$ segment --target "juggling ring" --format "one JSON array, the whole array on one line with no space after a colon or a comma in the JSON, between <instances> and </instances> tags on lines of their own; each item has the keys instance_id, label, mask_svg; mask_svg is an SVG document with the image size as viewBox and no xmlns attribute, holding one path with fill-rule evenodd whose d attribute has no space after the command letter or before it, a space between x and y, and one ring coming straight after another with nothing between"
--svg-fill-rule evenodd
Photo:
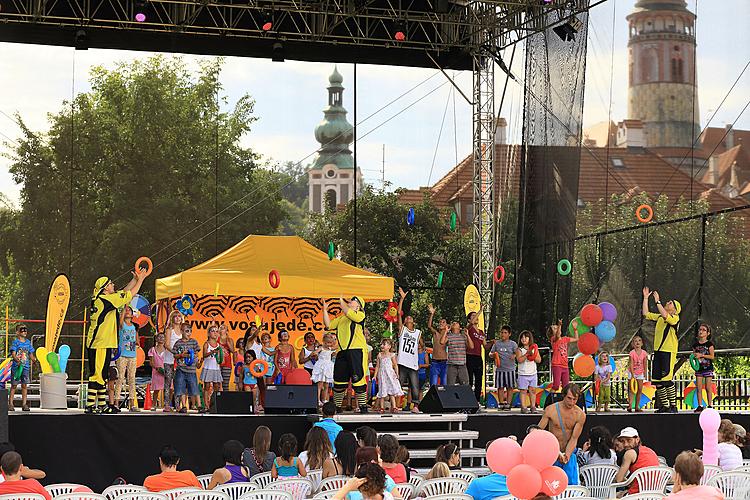
<instances>
[{"instance_id":1,"label":"juggling ring","mask_svg":"<svg viewBox=\"0 0 750 500\"><path fill-rule=\"evenodd\" d=\"M528 361L534 361L536 358L538 354L538 345L536 344L532 344L528 349L526 357Z\"/></svg>"},{"instance_id":2,"label":"juggling ring","mask_svg":"<svg viewBox=\"0 0 750 500\"><path fill-rule=\"evenodd\" d=\"M692 369L696 372L700 370L701 366L700 360L695 357L695 354L691 354L689 358L689 362Z\"/></svg>"},{"instance_id":3,"label":"juggling ring","mask_svg":"<svg viewBox=\"0 0 750 500\"><path fill-rule=\"evenodd\" d=\"M258 378L262 377L268 372L269 366L268 361L261 359L257 359L253 361L248 365L251 374L253 377Z\"/></svg>"},{"instance_id":4,"label":"juggling ring","mask_svg":"<svg viewBox=\"0 0 750 500\"><path fill-rule=\"evenodd\" d=\"M639 222L643 223L647 223L651 221L653 217L653 210L651 206L647 204L643 204L638 206L636 210L636 217ZM640 214L643 210L647 210L647 215L648 216L644 217Z\"/></svg>"},{"instance_id":5,"label":"juggling ring","mask_svg":"<svg viewBox=\"0 0 750 500\"><path fill-rule=\"evenodd\" d=\"M146 272L146 276L148 276L152 273L153 269L153 265L151 260L148 257L144 256L138 259L135 263L134 270L135 268L136 273L138 273L139 272L141 268L140 264L142 263L146 263L147 265Z\"/></svg>"},{"instance_id":6,"label":"juggling ring","mask_svg":"<svg viewBox=\"0 0 750 500\"><path fill-rule=\"evenodd\" d=\"M569 275L572 269L572 265L568 259L562 259L558 262L557 267L557 271L561 276L565 276Z\"/></svg>"},{"instance_id":7,"label":"juggling ring","mask_svg":"<svg viewBox=\"0 0 750 500\"><path fill-rule=\"evenodd\" d=\"M502 265L498 265L495 269L493 273L493 278L495 283L501 283L504 281L505 275L505 270L503 266Z\"/></svg>"},{"instance_id":8,"label":"juggling ring","mask_svg":"<svg viewBox=\"0 0 750 500\"><path fill-rule=\"evenodd\" d=\"M269 283L272 288L278 288L280 284L280 277L278 271L274 269L270 271L269 276Z\"/></svg>"}]
</instances>

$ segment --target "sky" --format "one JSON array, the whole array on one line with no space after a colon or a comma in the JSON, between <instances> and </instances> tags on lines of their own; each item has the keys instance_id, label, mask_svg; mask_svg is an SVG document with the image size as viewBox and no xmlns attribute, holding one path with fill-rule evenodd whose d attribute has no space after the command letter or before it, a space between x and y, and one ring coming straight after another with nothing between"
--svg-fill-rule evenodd
<instances>
[{"instance_id":1,"label":"sky","mask_svg":"<svg viewBox=\"0 0 750 500\"><path fill-rule=\"evenodd\" d=\"M391 187L415 188L432 184L471 152L471 107L439 71L431 69L357 65L358 162L367 183L380 186L383 175ZM319 145L312 135L327 102L327 79L335 65L289 61L281 63L263 59L227 57L221 79L231 105L246 92L256 100L255 114L259 119L242 143L260 153L269 165L291 161L309 163ZM47 114L59 111L63 101L73 94L89 90L87 79L91 66L113 67L114 61L125 61L150 57L144 52L101 50L76 51L70 48L0 43L0 192L18 205L20 189L8 172L10 161L2 155L11 151L9 144L21 134L12 117L17 112L34 132L48 128ZM746 72L723 104L719 104L750 59L750 32L746 26L750 15L749 0L688 0L688 7L697 14L698 62L698 97L703 128L715 111L715 115L709 125L721 127L736 120L750 95L750 68ZM627 25L624 17L632 11L635 0L609 0L591 9L583 127L607 120L609 116L616 122L627 117ZM521 126L521 85L510 81L502 112L509 122L509 135L518 137ZM338 69L344 78L344 104L353 122L353 64L338 64ZM471 72L457 72L451 76L466 95L471 95ZM734 125L740 129L750 129L750 109ZM504 82L503 73L496 68L496 89L499 94ZM521 75L521 58L517 53L512 72ZM185 55L185 61L195 66L200 57Z\"/></svg>"}]
</instances>

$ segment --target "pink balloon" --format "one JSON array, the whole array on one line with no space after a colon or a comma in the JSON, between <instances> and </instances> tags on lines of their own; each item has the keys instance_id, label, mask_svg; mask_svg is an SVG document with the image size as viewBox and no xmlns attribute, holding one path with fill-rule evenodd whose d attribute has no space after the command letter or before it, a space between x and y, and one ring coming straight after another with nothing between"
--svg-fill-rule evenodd
<instances>
[{"instance_id":1,"label":"pink balloon","mask_svg":"<svg viewBox=\"0 0 750 500\"><path fill-rule=\"evenodd\" d=\"M523 462L523 457L521 447L516 441L509 438L499 438L492 442L487 450L486 457L489 468L496 473L507 476L512 469Z\"/></svg>"},{"instance_id":2,"label":"pink balloon","mask_svg":"<svg viewBox=\"0 0 750 500\"><path fill-rule=\"evenodd\" d=\"M511 470L507 477L506 483L509 491L513 496L519 499L526 500L532 499L542 490L542 478L538 470L531 466L526 464L519 464Z\"/></svg>"},{"instance_id":3,"label":"pink balloon","mask_svg":"<svg viewBox=\"0 0 750 500\"><path fill-rule=\"evenodd\" d=\"M542 480L541 491L547 495L553 497L562 493L568 487L568 478L564 471L561 468L554 466L543 469L540 474Z\"/></svg>"},{"instance_id":4,"label":"pink balloon","mask_svg":"<svg viewBox=\"0 0 750 500\"><path fill-rule=\"evenodd\" d=\"M88 487L84 485L83 485L76 487L73 491L73 493L93 493L93 491Z\"/></svg>"},{"instance_id":5,"label":"pink balloon","mask_svg":"<svg viewBox=\"0 0 750 500\"><path fill-rule=\"evenodd\" d=\"M704 433L704 434L711 433L715 433L718 431L721 421L721 417L719 413L716 409L710 408L706 408L700 413L699 422L700 426Z\"/></svg>"},{"instance_id":6,"label":"pink balloon","mask_svg":"<svg viewBox=\"0 0 750 500\"><path fill-rule=\"evenodd\" d=\"M522 445L523 459L524 463L532 466L539 471L552 466L559 457L559 443L556 437L550 432L543 430L535 430L525 437Z\"/></svg>"}]
</instances>

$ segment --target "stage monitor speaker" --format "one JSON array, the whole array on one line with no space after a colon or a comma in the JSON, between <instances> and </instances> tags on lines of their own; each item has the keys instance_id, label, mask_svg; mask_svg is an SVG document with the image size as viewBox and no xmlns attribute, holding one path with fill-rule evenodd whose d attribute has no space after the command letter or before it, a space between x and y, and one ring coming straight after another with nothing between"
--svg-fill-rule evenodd
<instances>
[{"instance_id":1,"label":"stage monitor speaker","mask_svg":"<svg viewBox=\"0 0 750 500\"><path fill-rule=\"evenodd\" d=\"M0 387L0 442L5 442L9 441L8 418L8 393L6 389Z\"/></svg>"},{"instance_id":2,"label":"stage monitor speaker","mask_svg":"<svg viewBox=\"0 0 750 500\"><path fill-rule=\"evenodd\" d=\"M451 386L441 386L431 386L429 390L420 403L419 408L423 413L452 413L456 412L475 413L479 410L479 405L470 386L459 385Z\"/></svg>"},{"instance_id":3,"label":"stage monitor speaker","mask_svg":"<svg viewBox=\"0 0 750 500\"><path fill-rule=\"evenodd\" d=\"M220 392L213 395L211 403L211 412L218 414L249 415L253 413L253 392Z\"/></svg>"},{"instance_id":4,"label":"stage monitor speaker","mask_svg":"<svg viewBox=\"0 0 750 500\"><path fill-rule=\"evenodd\" d=\"M317 386L313 385L292 385L285 384L281 385L271 385L266 387L265 402L264 408L266 414L312 414L317 413L318 407Z\"/></svg>"}]
</instances>

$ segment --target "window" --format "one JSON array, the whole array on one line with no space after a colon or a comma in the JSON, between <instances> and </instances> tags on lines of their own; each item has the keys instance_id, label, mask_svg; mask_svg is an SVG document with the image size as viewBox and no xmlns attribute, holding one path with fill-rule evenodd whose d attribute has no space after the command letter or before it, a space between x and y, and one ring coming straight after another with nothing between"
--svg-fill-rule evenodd
<instances>
[{"instance_id":1,"label":"window","mask_svg":"<svg viewBox=\"0 0 750 500\"><path fill-rule=\"evenodd\" d=\"M325 174L327 178L334 178L336 175L335 171L332 169L330 169L326 171L326 174Z\"/></svg>"},{"instance_id":2,"label":"window","mask_svg":"<svg viewBox=\"0 0 750 500\"><path fill-rule=\"evenodd\" d=\"M466 214L466 221L469 223L473 222L474 214L474 207L473 203L467 203L465 212Z\"/></svg>"},{"instance_id":3,"label":"window","mask_svg":"<svg viewBox=\"0 0 750 500\"><path fill-rule=\"evenodd\" d=\"M345 173L342 173L338 176L343 179L344 178L349 178L349 174Z\"/></svg>"},{"instance_id":4,"label":"window","mask_svg":"<svg viewBox=\"0 0 750 500\"><path fill-rule=\"evenodd\" d=\"M681 58L677 57L671 59L671 81L674 82L680 83L684 81L683 70L683 62Z\"/></svg>"},{"instance_id":5,"label":"window","mask_svg":"<svg viewBox=\"0 0 750 500\"><path fill-rule=\"evenodd\" d=\"M625 168L625 165L622 159L620 158L612 158L611 161L613 167L618 168Z\"/></svg>"}]
</instances>

